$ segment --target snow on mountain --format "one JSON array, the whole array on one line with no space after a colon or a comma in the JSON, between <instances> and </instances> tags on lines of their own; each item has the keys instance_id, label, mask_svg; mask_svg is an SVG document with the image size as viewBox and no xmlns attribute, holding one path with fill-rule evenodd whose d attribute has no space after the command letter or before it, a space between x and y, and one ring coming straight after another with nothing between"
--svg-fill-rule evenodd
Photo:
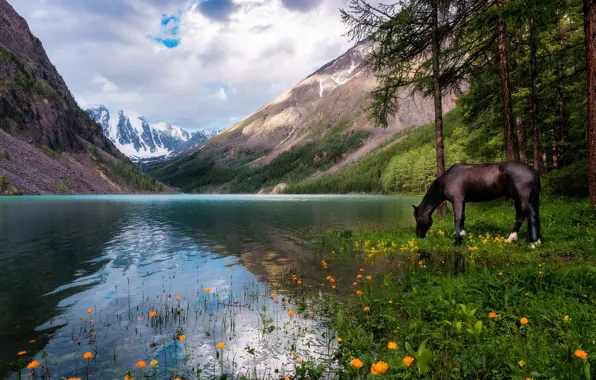
<instances>
[{"instance_id":1,"label":"snow on mountain","mask_svg":"<svg viewBox=\"0 0 596 380\"><path fill-rule=\"evenodd\" d=\"M143 116L133 111L121 110L116 113L112 113L103 105L91 105L86 107L86 111L95 121L101 125L104 135L112 141L121 152L136 162L149 159L166 159L190 149L207 140L211 135L203 131L198 131L191 134L175 125L163 122L150 125Z\"/></svg>"}]
</instances>

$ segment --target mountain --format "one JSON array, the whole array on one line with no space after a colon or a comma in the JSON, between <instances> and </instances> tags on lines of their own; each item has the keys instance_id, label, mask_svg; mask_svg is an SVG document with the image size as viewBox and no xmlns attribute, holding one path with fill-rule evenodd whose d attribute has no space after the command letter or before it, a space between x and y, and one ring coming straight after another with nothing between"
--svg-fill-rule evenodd
<instances>
[{"instance_id":1,"label":"mountain","mask_svg":"<svg viewBox=\"0 0 596 380\"><path fill-rule=\"evenodd\" d=\"M113 142L117 148L134 162L158 161L177 155L198 145L209 139L211 135L203 131L197 131L192 134L170 123L159 123L150 125L143 116L131 111L119 111L113 114L103 105L93 105L84 109L102 128L104 135Z\"/></svg>"},{"instance_id":2,"label":"mountain","mask_svg":"<svg viewBox=\"0 0 596 380\"><path fill-rule=\"evenodd\" d=\"M370 42L364 41L357 44L335 60L331 61L273 100L204 144L152 169L151 173L161 180L186 192L266 192L277 191L286 184L309 178L315 178L338 171L357 162L372 151L397 142L390 139L409 126L424 125L434 120L433 100L405 91L399 95L399 110L386 129L376 128L369 122L365 108L371 101L371 93L377 86L376 77L366 69L366 62L371 53ZM444 96L443 108L446 112L455 106L455 94Z\"/></svg>"},{"instance_id":3,"label":"mountain","mask_svg":"<svg viewBox=\"0 0 596 380\"><path fill-rule=\"evenodd\" d=\"M101 127L79 108L62 78L50 61L40 40L33 36L26 22L6 0L0 0L0 194L48 194L67 193L88 194L111 193L154 192L168 190L151 178L142 173L103 135Z\"/></svg>"}]
</instances>

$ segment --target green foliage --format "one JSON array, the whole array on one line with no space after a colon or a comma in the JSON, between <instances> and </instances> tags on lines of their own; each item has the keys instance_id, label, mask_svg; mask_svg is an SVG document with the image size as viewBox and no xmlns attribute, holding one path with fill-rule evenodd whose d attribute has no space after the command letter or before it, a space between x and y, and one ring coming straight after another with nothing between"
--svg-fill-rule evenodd
<instances>
[{"instance_id":1,"label":"green foliage","mask_svg":"<svg viewBox=\"0 0 596 380\"><path fill-rule=\"evenodd\" d=\"M55 90L44 80L40 80L29 74L20 74L22 75L17 75L14 79L16 85L23 87L27 91L34 92L38 94L47 98L55 96Z\"/></svg>"},{"instance_id":2,"label":"green foliage","mask_svg":"<svg viewBox=\"0 0 596 380\"><path fill-rule=\"evenodd\" d=\"M543 192L551 194L573 197L588 197L588 167L586 159L572 164L559 170L551 171L543 181Z\"/></svg>"},{"instance_id":3,"label":"green foliage","mask_svg":"<svg viewBox=\"0 0 596 380\"><path fill-rule=\"evenodd\" d=\"M113 160L105 157L96 150L94 150L92 156L98 165L101 171L109 178L116 183L123 187L131 186L135 190L141 192L154 192L156 193L163 192L164 189L162 184L157 182L156 179L147 175L132 165L119 160Z\"/></svg>"},{"instance_id":4,"label":"green foliage","mask_svg":"<svg viewBox=\"0 0 596 380\"><path fill-rule=\"evenodd\" d=\"M316 179L308 179L288 186L285 193L381 193L404 192L421 192L436 176L436 163L434 147L434 125L427 125L422 127L412 127L395 135L392 140L375 151L366 156L354 165L348 167L339 173L330 174ZM447 164L465 161L468 157L463 151L465 135L466 128L461 122L461 115L457 109L445 115L444 128L446 147L445 156Z\"/></svg>"},{"instance_id":5,"label":"green foliage","mask_svg":"<svg viewBox=\"0 0 596 380\"><path fill-rule=\"evenodd\" d=\"M0 191L4 191L7 187L8 186L8 182L5 176L1 173L0 174Z\"/></svg>"},{"instance_id":6,"label":"green foliage","mask_svg":"<svg viewBox=\"0 0 596 380\"><path fill-rule=\"evenodd\" d=\"M166 164L150 171L156 177L186 192L202 192L210 189L208 187L227 184L232 192L241 193L257 192L264 187L271 187L282 182L296 182L318 171L323 171L343 160L345 154L357 150L362 144L363 140L369 136L368 132L360 130L349 130L351 123L348 119L342 118L336 123L331 131L323 138L293 147L289 150L280 154L268 164L260 167L253 167L249 164L257 158L265 155L268 151L258 150L244 150L236 151L233 163L229 167L218 163L210 153L204 153L200 151L177 158Z\"/></svg>"},{"instance_id":7,"label":"green foliage","mask_svg":"<svg viewBox=\"0 0 596 380\"><path fill-rule=\"evenodd\" d=\"M338 230L302 232L305 244L319 253L330 269L323 274L338 278L338 287L349 286L352 296L344 297L337 307L329 311L329 326L342 340L336 352L340 377L354 378L356 373L369 373L370 365L381 359L390 365L385 378L422 378L426 379L477 378L503 379L520 378L551 378L580 379L590 373L590 363L596 338L596 305L589 296L596 290L596 255L592 247L596 242L596 214L587 201L545 197L541 210L546 243L534 251L524 240L510 246L502 242L512 227L513 207L506 202L472 205L466 230L470 232L461 248L453 245L453 221L449 218L439 219L427 239L414 239L413 226L367 229L347 235ZM358 260L361 267L391 268L391 272L369 273L372 280L358 279L355 272L343 281L335 271L351 260ZM364 361L364 367L356 372L349 363L353 357ZM588 360L580 359L573 354L579 348L591 354ZM409 368L401 360L407 355L415 358ZM388 341L397 343L397 350L388 348ZM526 325L520 323L521 317L530 320ZM353 294L360 289L361 295Z\"/></svg>"}]
</instances>

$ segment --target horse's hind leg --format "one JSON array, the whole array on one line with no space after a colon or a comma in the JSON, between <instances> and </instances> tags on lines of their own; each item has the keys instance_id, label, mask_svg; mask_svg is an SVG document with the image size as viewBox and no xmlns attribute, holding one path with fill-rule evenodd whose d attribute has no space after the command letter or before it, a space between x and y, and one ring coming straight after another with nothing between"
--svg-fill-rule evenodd
<instances>
[{"instance_id":1,"label":"horse's hind leg","mask_svg":"<svg viewBox=\"0 0 596 380\"><path fill-rule=\"evenodd\" d=\"M534 247L541 244L540 237L540 230L539 232L540 224L538 212L531 204L529 207L528 221L528 225L529 239L532 244L532 247Z\"/></svg>"},{"instance_id":2,"label":"horse's hind leg","mask_svg":"<svg viewBox=\"0 0 596 380\"><path fill-rule=\"evenodd\" d=\"M520 229L529 210L529 206L527 202L523 202L519 200L515 200L516 220L513 231L505 242L509 244L514 242L518 240L518 234Z\"/></svg>"}]
</instances>

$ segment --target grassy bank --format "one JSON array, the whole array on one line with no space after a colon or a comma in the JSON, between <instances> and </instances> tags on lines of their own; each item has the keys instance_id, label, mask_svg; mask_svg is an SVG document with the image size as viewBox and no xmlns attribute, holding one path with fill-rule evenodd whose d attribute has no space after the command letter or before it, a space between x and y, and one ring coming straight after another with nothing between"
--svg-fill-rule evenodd
<instances>
[{"instance_id":1,"label":"grassy bank","mask_svg":"<svg viewBox=\"0 0 596 380\"><path fill-rule=\"evenodd\" d=\"M364 378L386 370L378 375L387 378L415 378L448 379L454 378L525 379L590 379L595 373L591 363L596 355L596 267L593 262L596 257L596 212L589 208L588 201L548 198L543 200L542 217L545 244L536 249L530 249L523 230L518 244L508 245L503 242L513 224L513 208L504 202L469 207L466 230L470 233L460 248L453 245L453 223L450 217L437 221L428 239L414 239L413 227L384 229L366 228L362 231L314 231L302 233L301 238L317 252L322 268L321 281L340 290L335 307L328 308L326 317L339 340L334 366L339 378ZM346 262L361 262L361 270L345 271Z\"/></svg>"}]
</instances>

